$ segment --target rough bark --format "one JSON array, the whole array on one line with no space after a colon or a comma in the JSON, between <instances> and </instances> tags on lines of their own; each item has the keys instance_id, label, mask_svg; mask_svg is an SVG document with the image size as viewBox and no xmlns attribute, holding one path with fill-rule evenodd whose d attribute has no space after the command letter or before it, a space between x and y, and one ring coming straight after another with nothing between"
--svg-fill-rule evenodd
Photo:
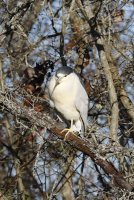
<instances>
[{"instance_id":1,"label":"rough bark","mask_svg":"<svg viewBox=\"0 0 134 200\"><path fill-rule=\"evenodd\" d=\"M38 127L45 127L53 132L54 134L63 139L65 138L65 132L61 132L61 123L59 127L56 121L50 117L50 115L45 113L43 114L37 112L32 109L27 108L23 107L22 106L21 104L17 103L13 97L7 93L0 91L0 102L1 108L5 111L9 112L15 116L26 121L28 121ZM81 138L71 133L69 133L66 138L66 139L73 147L89 156L92 160L104 170L104 172L110 176L112 180L113 186L114 187L118 186L118 187L126 189L130 191L134 188L129 183L125 181L122 174L109 162L103 157L98 154L99 153L94 153L90 148L89 142L88 142Z\"/></svg>"}]
</instances>

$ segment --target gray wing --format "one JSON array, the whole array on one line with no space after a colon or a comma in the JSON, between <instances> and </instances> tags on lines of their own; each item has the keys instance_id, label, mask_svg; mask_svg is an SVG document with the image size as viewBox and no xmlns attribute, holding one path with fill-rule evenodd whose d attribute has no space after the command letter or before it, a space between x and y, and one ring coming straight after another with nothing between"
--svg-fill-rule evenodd
<instances>
[{"instance_id":1,"label":"gray wing","mask_svg":"<svg viewBox=\"0 0 134 200\"><path fill-rule=\"evenodd\" d=\"M77 98L75 102L76 109L79 111L81 120L83 122L84 130L86 130L87 125L88 109L88 96L85 89L79 80L78 90L77 97Z\"/></svg>"}]
</instances>

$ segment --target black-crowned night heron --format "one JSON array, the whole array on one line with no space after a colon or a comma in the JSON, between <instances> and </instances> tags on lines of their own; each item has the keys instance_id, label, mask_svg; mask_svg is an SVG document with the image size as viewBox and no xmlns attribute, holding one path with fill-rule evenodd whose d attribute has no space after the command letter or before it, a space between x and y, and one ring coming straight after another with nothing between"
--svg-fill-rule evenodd
<instances>
[{"instance_id":1,"label":"black-crowned night heron","mask_svg":"<svg viewBox=\"0 0 134 200\"><path fill-rule=\"evenodd\" d=\"M52 77L50 80L48 88L50 97L50 102L51 106L55 107L56 109L61 115L65 120L71 122L71 126L70 129L65 129L63 130L68 130L68 132L81 132L79 131L85 132L86 130L87 125L88 107L88 96L80 78L74 71L72 68L68 67L60 67Z\"/></svg>"}]
</instances>

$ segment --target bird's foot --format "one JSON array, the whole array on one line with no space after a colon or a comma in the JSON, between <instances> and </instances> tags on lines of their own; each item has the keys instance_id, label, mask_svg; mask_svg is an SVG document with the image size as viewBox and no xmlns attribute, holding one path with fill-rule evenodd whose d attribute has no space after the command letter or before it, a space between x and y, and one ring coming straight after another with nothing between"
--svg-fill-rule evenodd
<instances>
[{"instance_id":1,"label":"bird's foot","mask_svg":"<svg viewBox=\"0 0 134 200\"><path fill-rule=\"evenodd\" d=\"M64 141L66 141L67 140L67 137L69 133L74 133L74 130L72 128L67 129L67 128L64 129L61 131L61 133L66 132L65 137L64 137ZM66 132L67 131L67 132Z\"/></svg>"}]
</instances>

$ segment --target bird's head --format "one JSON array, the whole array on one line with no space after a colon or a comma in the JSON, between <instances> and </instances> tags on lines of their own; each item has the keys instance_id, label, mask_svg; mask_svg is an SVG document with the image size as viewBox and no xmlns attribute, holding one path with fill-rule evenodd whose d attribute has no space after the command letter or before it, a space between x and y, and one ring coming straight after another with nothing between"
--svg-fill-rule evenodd
<instances>
[{"instance_id":1,"label":"bird's head","mask_svg":"<svg viewBox=\"0 0 134 200\"><path fill-rule=\"evenodd\" d=\"M57 83L60 83L64 81L65 79L66 81L67 76L72 73L73 73L73 69L69 67L62 67L57 70L55 75Z\"/></svg>"}]
</instances>

